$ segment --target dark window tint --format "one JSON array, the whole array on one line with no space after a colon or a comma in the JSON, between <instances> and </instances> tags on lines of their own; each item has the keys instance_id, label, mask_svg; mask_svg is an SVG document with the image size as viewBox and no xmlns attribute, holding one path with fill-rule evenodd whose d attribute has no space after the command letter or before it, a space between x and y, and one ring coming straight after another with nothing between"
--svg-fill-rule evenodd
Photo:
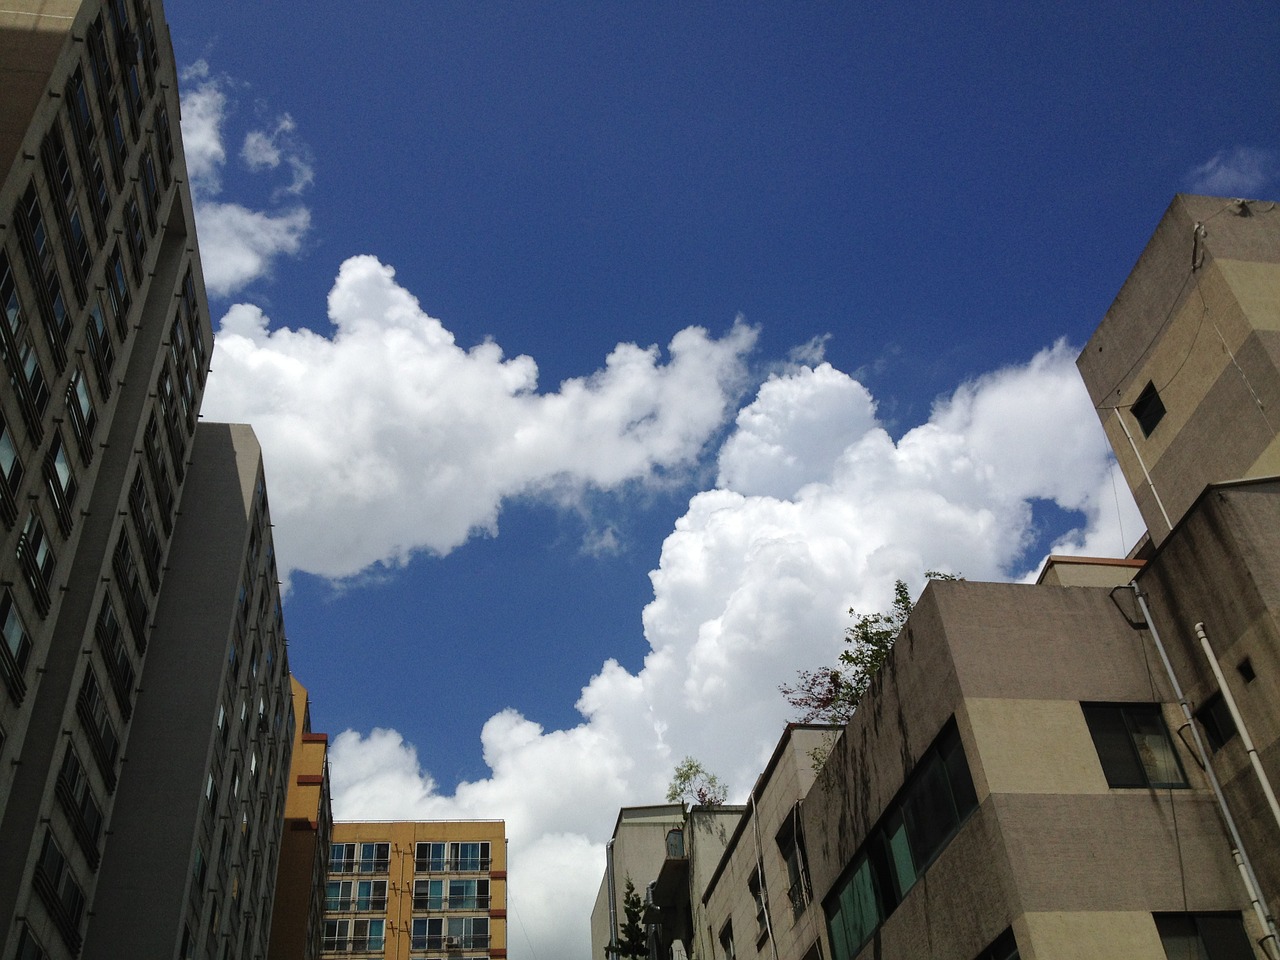
<instances>
[{"instance_id":1,"label":"dark window tint","mask_svg":"<svg viewBox=\"0 0 1280 960\"><path fill-rule=\"evenodd\" d=\"M1153 383L1149 382L1131 408L1131 413L1137 421L1145 436L1149 437L1165 414L1165 407Z\"/></svg>"},{"instance_id":2,"label":"dark window tint","mask_svg":"<svg viewBox=\"0 0 1280 960\"><path fill-rule=\"evenodd\" d=\"M1185 787L1187 783L1171 742L1158 704L1082 704L1082 709L1109 785L1113 787Z\"/></svg>"}]
</instances>

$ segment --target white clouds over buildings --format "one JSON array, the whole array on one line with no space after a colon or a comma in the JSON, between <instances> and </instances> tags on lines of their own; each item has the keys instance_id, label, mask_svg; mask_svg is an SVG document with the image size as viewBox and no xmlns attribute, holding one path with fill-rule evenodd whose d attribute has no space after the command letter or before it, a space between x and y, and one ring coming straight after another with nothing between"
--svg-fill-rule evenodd
<instances>
[{"instance_id":1,"label":"white clouds over buildings","mask_svg":"<svg viewBox=\"0 0 1280 960\"><path fill-rule=\"evenodd\" d=\"M549 731L510 709L491 716L481 735L488 776L445 793L396 730L346 731L332 741L334 810L342 818L505 818L511 843L511 942L517 950L526 935L536 956L588 960L587 920L603 868L603 845L620 805L659 800L676 761L693 754L726 779L737 799L750 786L779 735L786 710L776 686L801 668L834 662L850 606L866 612L886 607L897 577L919 592L925 569L942 569L980 580L1026 576L1038 500L1078 514L1080 525L1053 548L1059 552L1119 553L1143 529L1124 482L1119 480L1067 345L1058 342L1027 362L977 377L935 404L929 419L895 440L877 418L875 399L865 385L822 360L822 339L811 341L739 409L756 331L739 321L719 338L696 326L678 332L664 350L621 342L590 372L547 390L532 356L507 357L494 341L463 348L375 256L355 256L341 265L329 296L326 326L273 329L260 307L238 302L222 317L203 409L207 417L251 422L265 450L280 568L346 579L378 565L395 567L422 550L445 555L474 535L495 534L502 505L513 497L541 497L568 504L588 491L623 491L717 462L715 487L696 493L666 539L651 575L653 594L639 621L650 651L636 674L607 659L580 693L576 727ZM216 200L228 159L222 136L233 88L201 65L184 75L183 126L207 282L212 294L226 296L268 272L277 257L298 252L311 221L300 204L266 212ZM311 167L287 115L247 134L236 156L251 172L290 174L276 197L293 197L311 182ZM588 535L582 551L602 556L618 548L617 531L607 527ZM1229 156L1197 176L1247 168Z\"/></svg>"},{"instance_id":2,"label":"white clouds over buildings","mask_svg":"<svg viewBox=\"0 0 1280 960\"><path fill-rule=\"evenodd\" d=\"M728 779L737 798L749 787L778 737L786 710L776 686L801 668L835 661L849 606L865 611L885 608L898 576L919 592L925 568L941 568L979 579L1025 574L1018 566L1032 534L1032 502L1041 498L1081 514L1081 527L1055 548L1071 553L1085 547L1112 554L1123 549L1107 448L1067 346L1060 342L1025 363L980 377L937 403L929 420L895 442L875 418L875 403L864 386L827 364L795 368L764 383L721 448L719 486L695 495L664 544L642 623L651 652L635 675L608 660L582 691L576 728L547 731L509 709L492 717L481 735L490 776L444 795L394 731L345 732L333 742L334 808L345 818L504 816L511 836L514 903L538 953L587 960L586 919L601 875L604 843L619 805L659 800L674 763L691 753ZM1130 537L1142 528L1122 480L1119 498ZM565 928L565 917L581 917L580 928Z\"/></svg>"}]
</instances>

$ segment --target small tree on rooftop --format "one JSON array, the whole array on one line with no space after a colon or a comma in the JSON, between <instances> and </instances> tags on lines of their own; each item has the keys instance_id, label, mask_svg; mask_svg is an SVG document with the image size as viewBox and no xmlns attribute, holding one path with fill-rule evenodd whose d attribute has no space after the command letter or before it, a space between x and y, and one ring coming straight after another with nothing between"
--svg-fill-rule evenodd
<instances>
[{"instance_id":1,"label":"small tree on rooftop","mask_svg":"<svg viewBox=\"0 0 1280 960\"><path fill-rule=\"evenodd\" d=\"M714 774L706 770L701 763L692 757L687 756L676 766L666 797L668 802L681 802L709 806L724 804L727 798L727 789L722 781Z\"/></svg>"},{"instance_id":2,"label":"small tree on rooftop","mask_svg":"<svg viewBox=\"0 0 1280 960\"><path fill-rule=\"evenodd\" d=\"M841 652L834 666L799 671L793 684L783 684L779 688L787 702L795 709L797 722L844 724L849 721L873 678L890 653L913 608L913 604L907 584L900 579L895 581L894 594L889 610L870 614L860 614L852 608L848 612L855 622L845 630L844 642L849 646ZM963 577L930 570L924 575L928 579L957 580Z\"/></svg>"}]
</instances>

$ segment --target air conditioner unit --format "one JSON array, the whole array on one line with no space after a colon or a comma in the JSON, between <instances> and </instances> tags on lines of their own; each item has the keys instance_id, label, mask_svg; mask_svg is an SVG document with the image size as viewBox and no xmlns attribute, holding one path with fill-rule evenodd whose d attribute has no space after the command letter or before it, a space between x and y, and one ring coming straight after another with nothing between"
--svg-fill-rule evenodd
<instances>
[{"instance_id":1,"label":"air conditioner unit","mask_svg":"<svg viewBox=\"0 0 1280 960\"><path fill-rule=\"evenodd\" d=\"M447 948L460 948L462 945L460 936L450 936L445 938L445 944Z\"/></svg>"}]
</instances>

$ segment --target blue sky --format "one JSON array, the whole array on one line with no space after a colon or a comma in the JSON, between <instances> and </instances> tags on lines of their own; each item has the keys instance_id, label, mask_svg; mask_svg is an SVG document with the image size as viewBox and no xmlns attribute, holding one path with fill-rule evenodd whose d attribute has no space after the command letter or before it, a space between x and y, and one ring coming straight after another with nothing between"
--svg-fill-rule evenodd
<instances>
[{"instance_id":1,"label":"blue sky","mask_svg":"<svg viewBox=\"0 0 1280 960\"><path fill-rule=\"evenodd\" d=\"M504 816L513 841L513 957L586 959L586 922L618 805L658 800L675 761L694 753L744 793L778 735L786 712L774 689L797 669L833 660L849 607L883 607L898 576L918 587L931 566L982 578L1026 576L1053 549L1118 553L1140 533L1126 493L1116 494L1097 423L1074 376L1073 355L1103 315L1175 191L1274 197L1280 193L1280 18L1261 4L1060 5L471 3L298 4L166 3L183 82L183 125L217 341L205 415L252 422L264 444L281 565L292 570L286 610L292 667L313 694L315 725L334 734L334 779L340 816Z\"/></svg>"}]
</instances>

